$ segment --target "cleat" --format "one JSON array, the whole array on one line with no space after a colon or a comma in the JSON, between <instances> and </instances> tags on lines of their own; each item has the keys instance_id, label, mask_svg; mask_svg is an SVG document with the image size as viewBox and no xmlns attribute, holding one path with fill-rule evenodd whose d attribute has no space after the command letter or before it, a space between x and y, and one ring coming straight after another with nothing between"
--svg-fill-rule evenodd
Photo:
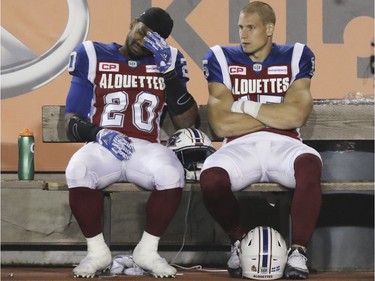
<instances>
[{"instance_id":1,"label":"cleat","mask_svg":"<svg viewBox=\"0 0 375 281\"><path fill-rule=\"evenodd\" d=\"M135 248L133 252L133 261L141 268L148 271L156 278L173 278L176 276L177 270L173 267L169 265L165 259L161 257L157 252L144 249L139 243Z\"/></svg>"},{"instance_id":2,"label":"cleat","mask_svg":"<svg viewBox=\"0 0 375 281\"><path fill-rule=\"evenodd\" d=\"M102 252L100 255L89 253L84 259L82 259L79 265L73 269L73 272L74 278L91 278L95 277L97 271L103 271L108 270L109 266L110 265L112 260L110 251L108 250L109 251L103 254Z\"/></svg>"},{"instance_id":3,"label":"cleat","mask_svg":"<svg viewBox=\"0 0 375 281\"><path fill-rule=\"evenodd\" d=\"M239 253L240 241L238 240L232 245L231 246L231 252L230 257L227 263L227 268L228 272L231 277L242 277L242 271L239 257Z\"/></svg>"},{"instance_id":4,"label":"cleat","mask_svg":"<svg viewBox=\"0 0 375 281\"><path fill-rule=\"evenodd\" d=\"M292 247L294 248L289 249L287 262L285 268L284 274L285 278L290 279L300 279L298 280L306 279L309 273L309 271L306 265L307 258L306 258L304 250L300 247L296 248Z\"/></svg>"}]
</instances>

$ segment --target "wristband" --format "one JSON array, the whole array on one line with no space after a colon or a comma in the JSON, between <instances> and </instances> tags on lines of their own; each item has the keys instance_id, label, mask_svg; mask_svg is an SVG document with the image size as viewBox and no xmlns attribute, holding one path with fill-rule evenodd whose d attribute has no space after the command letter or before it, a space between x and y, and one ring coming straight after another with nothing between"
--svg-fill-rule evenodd
<instances>
[{"instance_id":1,"label":"wristband","mask_svg":"<svg viewBox=\"0 0 375 281\"><path fill-rule=\"evenodd\" d=\"M244 113L241 108L242 108L242 105L244 101L243 99L240 99L236 101L232 104L231 108L231 112L240 113Z\"/></svg>"},{"instance_id":2,"label":"wristband","mask_svg":"<svg viewBox=\"0 0 375 281\"><path fill-rule=\"evenodd\" d=\"M261 106L261 103L256 102L247 100L246 99L243 103L243 112L253 117L253 118L257 118L259 110Z\"/></svg>"},{"instance_id":3,"label":"wristband","mask_svg":"<svg viewBox=\"0 0 375 281\"><path fill-rule=\"evenodd\" d=\"M76 116L75 116L70 119L68 126L68 129L70 133L74 138L77 141L95 141L97 133L102 129L101 127L85 121Z\"/></svg>"},{"instance_id":4,"label":"wristband","mask_svg":"<svg viewBox=\"0 0 375 281\"><path fill-rule=\"evenodd\" d=\"M192 95L188 92L186 88L182 83L175 70L166 73L163 77L164 77L165 86L166 101L168 108L168 110L172 116L176 116L181 114L185 112L191 108L196 103Z\"/></svg>"},{"instance_id":5,"label":"wristband","mask_svg":"<svg viewBox=\"0 0 375 281\"><path fill-rule=\"evenodd\" d=\"M164 73L163 77L165 82L172 79L177 77L177 72L174 70Z\"/></svg>"}]
</instances>

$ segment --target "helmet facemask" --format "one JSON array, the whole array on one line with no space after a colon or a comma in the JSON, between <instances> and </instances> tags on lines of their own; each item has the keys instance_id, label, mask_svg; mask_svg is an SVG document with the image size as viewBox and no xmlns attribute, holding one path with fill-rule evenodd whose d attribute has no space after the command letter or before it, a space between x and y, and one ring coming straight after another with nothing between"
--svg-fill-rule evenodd
<instances>
[{"instance_id":1,"label":"helmet facemask","mask_svg":"<svg viewBox=\"0 0 375 281\"><path fill-rule=\"evenodd\" d=\"M179 149L175 150L176 155L184 167L185 171L185 178L188 180L198 181L200 177L200 173L204 162L207 157L215 152L215 150L213 147L201 146L190 146Z\"/></svg>"},{"instance_id":2,"label":"helmet facemask","mask_svg":"<svg viewBox=\"0 0 375 281\"><path fill-rule=\"evenodd\" d=\"M180 129L173 135L168 139L166 146L173 150L185 169L185 179L193 181L198 181L200 177L200 173L204 162L207 157L212 154L216 151L207 135L197 129L189 128L187 129Z\"/></svg>"}]
</instances>

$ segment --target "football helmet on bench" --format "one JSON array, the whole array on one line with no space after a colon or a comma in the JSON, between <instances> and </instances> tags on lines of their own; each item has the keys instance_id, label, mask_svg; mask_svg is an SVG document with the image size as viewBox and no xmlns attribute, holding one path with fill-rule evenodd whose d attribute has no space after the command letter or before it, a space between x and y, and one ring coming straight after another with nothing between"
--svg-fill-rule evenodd
<instances>
[{"instance_id":1,"label":"football helmet on bench","mask_svg":"<svg viewBox=\"0 0 375 281\"><path fill-rule=\"evenodd\" d=\"M193 180L197 181L200 177L200 173L203 163L208 156L212 154L216 151L210 139L206 134L199 130L194 128L188 128L184 129L181 129L175 132L168 140L166 146L174 151L176 155L181 162L184 167L185 171L185 178L188 180Z\"/></svg>"}]
</instances>

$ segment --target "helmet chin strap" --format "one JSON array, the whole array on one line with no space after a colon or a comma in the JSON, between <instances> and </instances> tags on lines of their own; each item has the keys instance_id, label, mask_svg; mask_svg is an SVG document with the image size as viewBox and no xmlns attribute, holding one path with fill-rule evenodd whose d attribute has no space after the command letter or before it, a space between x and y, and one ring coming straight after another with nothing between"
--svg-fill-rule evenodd
<instances>
[{"instance_id":1,"label":"helmet chin strap","mask_svg":"<svg viewBox=\"0 0 375 281\"><path fill-rule=\"evenodd\" d=\"M193 180L198 181L200 177L200 171L190 171L186 169L185 170L185 178L188 180Z\"/></svg>"},{"instance_id":2,"label":"helmet chin strap","mask_svg":"<svg viewBox=\"0 0 375 281\"><path fill-rule=\"evenodd\" d=\"M193 164L194 168L193 170L189 170L185 168L185 178L188 180L192 180L199 181L202 167L203 167L203 163L202 162L198 162Z\"/></svg>"}]
</instances>

